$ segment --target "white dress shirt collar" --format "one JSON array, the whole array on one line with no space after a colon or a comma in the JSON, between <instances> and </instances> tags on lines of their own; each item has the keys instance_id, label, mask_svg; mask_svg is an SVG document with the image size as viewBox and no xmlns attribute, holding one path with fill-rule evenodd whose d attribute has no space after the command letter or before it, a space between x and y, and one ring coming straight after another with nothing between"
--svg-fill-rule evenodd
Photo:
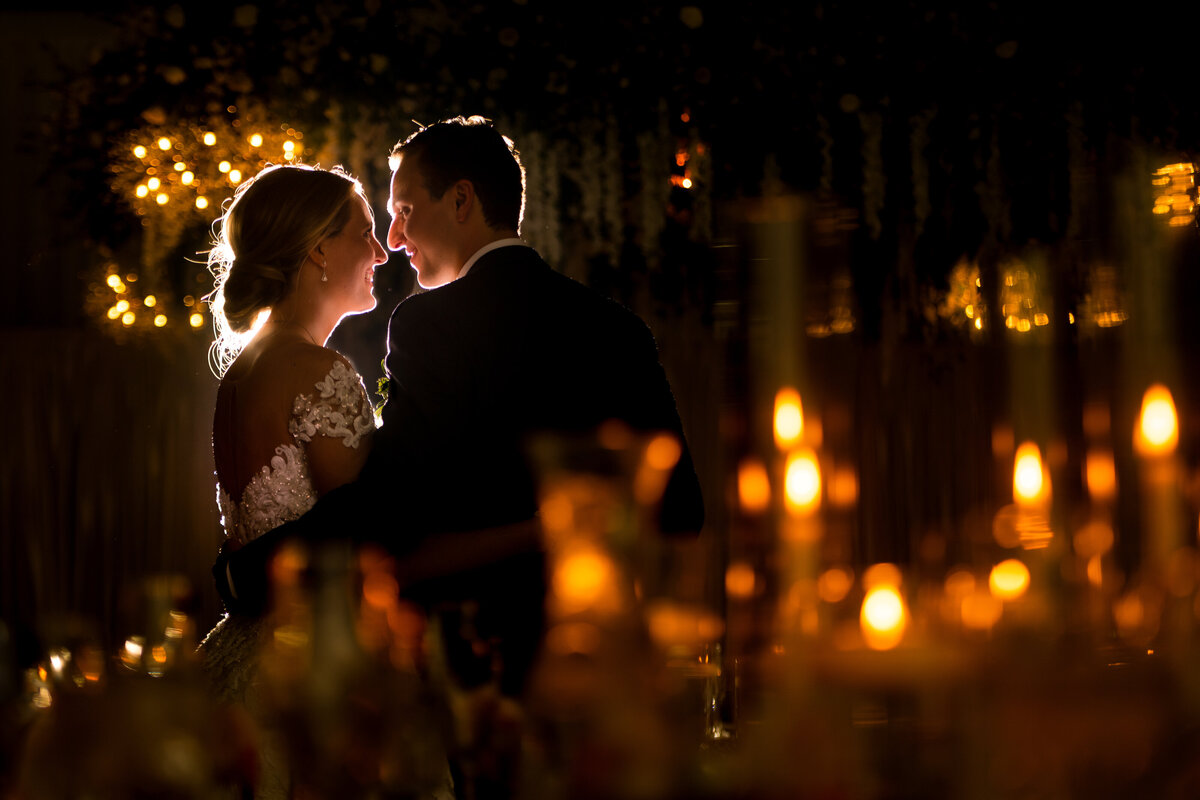
<instances>
[{"instance_id":1,"label":"white dress shirt collar","mask_svg":"<svg viewBox=\"0 0 1200 800\"><path fill-rule=\"evenodd\" d=\"M510 246L528 246L519 238L512 237L497 240L489 243L478 250L469 258L459 272L457 277L460 278L466 275L474 264L485 254L500 248Z\"/></svg>"}]
</instances>

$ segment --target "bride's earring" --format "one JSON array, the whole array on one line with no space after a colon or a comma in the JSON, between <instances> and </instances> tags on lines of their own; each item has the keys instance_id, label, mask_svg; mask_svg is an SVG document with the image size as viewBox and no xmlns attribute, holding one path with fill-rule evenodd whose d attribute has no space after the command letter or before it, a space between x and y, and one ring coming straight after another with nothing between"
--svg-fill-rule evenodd
<instances>
[{"instance_id":1,"label":"bride's earring","mask_svg":"<svg viewBox=\"0 0 1200 800\"><path fill-rule=\"evenodd\" d=\"M326 282L328 281L326 269L327 265L324 260L321 265L322 269L322 276L321 281Z\"/></svg>"}]
</instances>

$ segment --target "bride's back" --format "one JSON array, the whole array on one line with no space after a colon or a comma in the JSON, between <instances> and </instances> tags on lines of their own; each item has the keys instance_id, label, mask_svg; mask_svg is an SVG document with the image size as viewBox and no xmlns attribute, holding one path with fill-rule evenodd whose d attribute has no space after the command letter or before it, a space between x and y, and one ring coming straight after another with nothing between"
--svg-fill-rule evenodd
<instances>
[{"instance_id":1,"label":"bride's back","mask_svg":"<svg viewBox=\"0 0 1200 800\"><path fill-rule=\"evenodd\" d=\"M326 374L335 356L329 351L304 340L277 334L252 341L228 369L219 386L213 424L213 450L218 481L236 502L254 475L270 465L278 446L292 442L289 425L295 400L299 395L312 392L314 384Z\"/></svg>"}]
</instances>

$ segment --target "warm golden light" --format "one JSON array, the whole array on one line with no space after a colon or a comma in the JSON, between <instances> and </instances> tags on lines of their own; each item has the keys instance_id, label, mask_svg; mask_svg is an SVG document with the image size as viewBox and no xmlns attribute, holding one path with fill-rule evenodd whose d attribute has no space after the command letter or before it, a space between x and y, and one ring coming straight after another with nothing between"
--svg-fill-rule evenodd
<instances>
[{"instance_id":1,"label":"warm golden light","mask_svg":"<svg viewBox=\"0 0 1200 800\"><path fill-rule=\"evenodd\" d=\"M140 661L143 651L143 642L140 637L133 637L125 641L122 656L122 660L127 663Z\"/></svg>"},{"instance_id":2,"label":"warm golden light","mask_svg":"<svg viewBox=\"0 0 1200 800\"><path fill-rule=\"evenodd\" d=\"M295 143L289 140L285 140L282 146L283 150L290 153L294 151Z\"/></svg>"},{"instance_id":3,"label":"warm golden light","mask_svg":"<svg viewBox=\"0 0 1200 800\"><path fill-rule=\"evenodd\" d=\"M1112 500L1116 493L1116 475L1114 458L1111 450L1098 448L1088 449L1085 462L1085 477L1089 494L1093 501L1104 502Z\"/></svg>"},{"instance_id":4,"label":"warm golden light","mask_svg":"<svg viewBox=\"0 0 1200 800\"><path fill-rule=\"evenodd\" d=\"M208 207L209 204L207 198L203 196L200 196L196 198L195 204L197 208L202 210Z\"/></svg>"},{"instance_id":5,"label":"warm golden light","mask_svg":"<svg viewBox=\"0 0 1200 800\"><path fill-rule=\"evenodd\" d=\"M114 320L120 316L122 312L114 305L108 309L107 314L107 318Z\"/></svg>"},{"instance_id":6,"label":"warm golden light","mask_svg":"<svg viewBox=\"0 0 1200 800\"><path fill-rule=\"evenodd\" d=\"M186 169L186 165L181 161L179 161L174 163L174 170L178 172L184 172Z\"/></svg>"},{"instance_id":7,"label":"warm golden light","mask_svg":"<svg viewBox=\"0 0 1200 800\"><path fill-rule=\"evenodd\" d=\"M261 146L263 142L263 137L259 134L255 133L250 136L248 140L251 146L256 148Z\"/></svg>"},{"instance_id":8,"label":"warm golden light","mask_svg":"<svg viewBox=\"0 0 1200 800\"><path fill-rule=\"evenodd\" d=\"M1194 220L1195 194L1195 164L1185 162L1165 166L1155 171L1151 183L1156 189L1153 201L1152 212L1157 215L1173 214L1167 222L1171 227L1190 226Z\"/></svg>"},{"instance_id":9,"label":"warm golden light","mask_svg":"<svg viewBox=\"0 0 1200 800\"><path fill-rule=\"evenodd\" d=\"M907 623L907 614L903 600L896 588L889 586L881 586L869 591L863 600L860 617L860 624L866 644L873 649L882 650L894 648L902 640Z\"/></svg>"},{"instance_id":10,"label":"warm golden light","mask_svg":"<svg viewBox=\"0 0 1200 800\"><path fill-rule=\"evenodd\" d=\"M215 134L211 132L208 132L204 134L202 141L205 145L210 146L214 145L216 142L216 138Z\"/></svg>"},{"instance_id":11,"label":"warm golden light","mask_svg":"<svg viewBox=\"0 0 1200 800\"><path fill-rule=\"evenodd\" d=\"M737 479L738 487L738 497L740 506L744 512L753 514L765 511L770 503L771 491L770 484L766 468L760 460L753 458L746 458L739 466Z\"/></svg>"},{"instance_id":12,"label":"warm golden light","mask_svg":"<svg viewBox=\"0 0 1200 800\"><path fill-rule=\"evenodd\" d=\"M181 182L185 185L191 185L194 181L194 173L190 171L184 171L181 176Z\"/></svg>"},{"instance_id":13,"label":"warm golden light","mask_svg":"<svg viewBox=\"0 0 1200 800\"><path fill-rule=\"evenodd\" d=\"M748 599L754 596L757 583L756 571L749 563L742 561L731 562L726 571L725 578L726 593L729 597L737 599Z\"/></svg>"},{"instance_id":14,"label":"warm golden light","mask_svg":"<svg viewBox=\"0 0 1200 800\"><path fill-rule=\"evenodd\" d=\"M565 611L581 611L596 605L612 584L615 577L615 569L610 559L602 552L589 548L580 548L563 557L554 572L553 584L556 597L562 604Z\"/></svg>"},{"instance_id":15,"label":"warm golden light","mask_svg":"<svg viewBox=\"0 0 1200 800\"><path fill-rule=\"evenodd\" d=\"M204 322L203 315L197 313L193 313L189 318L189 324L193 327L197 328L203 325Z\"/></svg>"},{"instance_id":16,"label":"warm golden light","mask_svg":"<svg viewBox=\"0 0 1200 800\"><path fill-rule=\"evenodd\" d=\"M1178 423L1174 401L1170 391L1162 384L1155 384L1147 389L1144 396L1135 436L1135 446L1141 455L1166 455L1174 452L1178 441Z\"/></svg>"},{"instance_id":17,"label":"warm golden light","mask_svg":"<svg viewBox=\"0 0 1200 800\"><path fill-rule=\"evenodd\" d=\"M169 138L164 137L159 139L157 143L159 148L164 151L171 149L172 144Z\"/></svg>"},{"instance_id":18,"label":"warm golden light","mask_svg":"<svg viewBox=\"0 0 1200 800\"><path fill-rule=\"evenodd\" d=\"M646 463L653 469L665 471L673 469L681 456L682 452L678 439L674 435L664 433L654 437L647 446L645 454Z\"/></svg>"},{"instance_id":19,"label":"warm golden light","mask_svg":"<svg viewBox=\"0 0 1200 800\"><path fill-rule=\"evenodd\" d=\"M161 206L167 204L169 200L169 196L165 193L161 193L156 196L156 203Z\"/></svg>"},{"instance_id":20,"label":"warm golden light","mask_svg":"<svg viewBox=\"0 0 1200 800\"><path fill-rule=\"evenodd\" d=\"M902 574L899 568L894 564L886 562L882 562L873 565L866 570L863 575L863 586L867 591L881 586L890 586L898 589L902 581Z\"/></svg>"},{"instance_id":21,"label":"warm golden light","mask_svg":"<svg viewBox=\"0 0 1200 800\"><path fill-rule=\"evenodd\" d=\"M643 461L637 470L634 479L634 494L639 503L652 504L660 499L671 471L681 456L682 450L678 440L673 434L662 433L655 436L646 446L643 456Z\"/></svg>"},{"instance_id":22,"label":"warm golden light","mask_svg":"<svg viewBox=\"0 0 1200 800\"><path fill-rule=\"evenodd\" d=\"M132 325L135 322L136 318L135 314L131 311L127 311L122 315L121 320L123 325L128 326Z\"/></svg>"},{"instance_id":23,"label":"warm golden light","mask_svg":"<svg viewBox=\"0 0 1200 800\"><path fill-rule=\"evenodd\" d=\"M232 184L236 184L240 183L242 179L242 174L240 170L231 170L228 177Z\"/></svg>"},{"instance_id":24,"label":"warm golden light","mask_svg":"<svg viewBox=\"0 0 1200 800\"><path fill-rule=\"evenodd\" d=\"M160 179L153 177L148 180L146 184L149 191L157 191L161 185Z\"/></svg>"},{"instance_id":25,"label":"warm golden light","mask_svg":"<svg viewBox=\"0 0 1200 800\"><path fill-rule=\"evenodd\" d=\"M999 620L1003 611L1003 602L998 598L987 592L981 590L972 592L961 599L960 604L960 615L963 625L968 628L976 630L990 630Z\"/></svg>"},{"instance_id":26,"label":"warm golden light","mask_svg":"<svg viewBox=\"0 0 1200 800\"><path fill-rule=\"evenodd\" d=\"M232 164L228 161L224 160L218 163L218 169L222 174L228 173L232 168Z\"/></svg>"},{"instance_id":27,"label":"warm golden light","mask_svg":"<svg viewBox=\"0 0 1200 800\"><path fill-rule=\"evenodd\" d=\"M115 307L118 313L123 313L129 310L130 304L128 300L122 299L116 303Z\"/></svg>"},{"instance_id":28,"label":"warm golden light","mask_svg":"<svg viewBox=\"0 0 1200 800\"><path fill-rule=\"evenodd\" d=\"M784 387L778 391L775 400L774 423L774 431L776 444L781 449L786 449L794 445L801 437L804 425L801 401L799 394L794 388Z\"/></svg>"},{"instance_id":29,"label":"warm golden light","mask_svg":"<svg viewBox=\"0 0 1200 800\"><path fill-rule=\"evenodd\" d=\"M1013 491L1015 500L1020 504L1032 504L1042 502L1046 497L1048 480L1044 473L1040 450L1037 445L1031 442L1025 442L1018 447L1014 464Z\"/></svg>"},{"instance_id":30,"label":"warm golden light","mask_svg":"<svg viewBox=\"0 0 1200 800\"><path fill-rule=\"evenodd\" d=\"M133 148L133 153L136 157L140 159L146 157L147 151L145 147L141 145L138 145Z\"/></svg>"},{"instance_id":31,"label":"warm golden light","mask_svg":"<svg viewBox=\"0 0 1200 800\"><path fill-rule=\"evenodd\" d=\"M295 153L290 150L286 150L284 154L284 159L291 162L295 157Z\"/></svg>"},{"instance_id":32,"label":"warm golden light","mask_svg":"<svg viewBox=\"0 0 1200 800\"><path fill-rule=\"evenodd\" d=\"M659 600L648 604L645 610L647 625L651 637L661 646L667 648L682 646L692 649L720 638L724 632L724 622L720 617L705 609L672 601Z\"/></svg>"},{"instance_id":33,"label":"warm golden light","mask_svg":"<svg viewBox=\"0 0 1200 800\"><path fill-rule=\"evenodd\" d=\"M154 325L157 327L164 327L168 323L168 319L166 315L162 314L157 314L154 318Z\"/></svg>"},{"instance_id":34,"label":"warm golden light","mask_svg":"<svg viewBox=\"0 0 1200 800\"><path fill-rule=\"evenodd\" d=\"M122 282L119 276L115 274L109 274L106 280L107 285L114 289L115 289L122 284Z\"/></svg>"},{"instance_id":35,"label":"warm golden light","mask_svg":"<svg viewBox=\"0 0 1200 800\"><path fill-rule=\"evenodd\" d=\"M821 476L816 456L810 449L804 448L791 453L786 461L784 486L786 504L789 511L804 514L812 513L819 507L821 498Z\"/></svg>"},{"instance_id":36,"label":"warm golden light","mask_svg":"<svg viewBox=\"0 0 1200 800\"><path fill-rule=\"evenodd\" d=\"M857 504L859 489L857 472L851 467L843 466L835 469L829 479L827 492L831 505L840 508L850 508Z\"/></svg>"},{"instance_id":37,"label":"warm golden light","mask_svg":"<svg viewBox=\"0 0 1200 800\"><path fill-rule=\"evenodd\" d=\"M950 572L945 579L943 584L944 592L948 597L960 599L975 591L976 587L975 577L968 569L960 568Z\"/></svg>"},{"instance_id":38,"label":"warm golden light","mask_svg":"<svg viewBox=\"0 0 1200 800\"><path fill-rule=\"evenodd\" d=\"M1103 520L1094 520L1082 526L1075 534L1073 540L1075 551L1082 558L1089 559L1103 555L1111 549L1115 541L1115 535L1111 526Z\"/></svg>"},{"instance_id":39,"label":"warm golden light","mask_svg":"<svg viewBox=\"0 0 1200 800\"><path fill-rule=\"evenodd\" d=\"M994 566L989 575L989 589L994 596L1002 600L1013 600L1023 595L1029 587L1030 579L1030 572L1024 563L1016 559L1008 559Z\"/></svg>"},{"instance_id":40,"label":"warm golden light","mask_svg":"<svg viewBox=\"0 0 1200 800\"><path fill-rule=\"evenodd\" d=\"M157 302L157 298L153 295L147 295L143 301L144 305L151 308L155 306Z\"/></svg>"},{"instance_id":41,"label":"warm golden light","mask_svg":"<svg viewBox=\"0 0 1200 800\"><path fill-rule=\"evenodd\" d=\"M832 604L840 602L846 597L853 585L853 573L846 569L834 567L823 572L819 577L817 583L817 592L820 599L825 602Z\"/></svg>"},{"instance_id":42,"label":"warm golden light","mask_svg":"<svg viewBox=\"0 0 1200 800\"><path fill-rule=\"evenodd\" d=\"M135 195L139 198L144 198L149 194L149 190L147 186L139 183L135 190Z\"/></svg>"}]
</instances>

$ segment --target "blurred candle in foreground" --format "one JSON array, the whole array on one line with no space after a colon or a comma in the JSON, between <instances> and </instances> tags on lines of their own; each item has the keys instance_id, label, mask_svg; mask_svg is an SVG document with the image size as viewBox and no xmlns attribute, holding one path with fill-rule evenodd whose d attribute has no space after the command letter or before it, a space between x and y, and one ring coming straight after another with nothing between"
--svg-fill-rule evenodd
<instances>
[{"instance_id":1,"label":"blurred candle in foreground","mask_svg":"<svg viewBox=\"0 0 1200 800\"><path fill-rule=\"evenodd\" d=\"M756 514L764 512L770 503L771 492L770 483L766 468L762 462L755 458L747 458L739 465L737 481L739 503L743 511L750 514Z\"/></svg>"},{"instance_id":2,"label":"blurred candle in foreground","mask_svg":"<svg viewBox=\"0 0 1200 800\"><path fill-rule=\"evenodd\" d=\"M907 624L907 613L904 602L897 588L889 584L881 584L869 590L863 600L860 617L860 623L864 639L868 647L877 650L884 650L894 648L902 640Z\"/></svg>"},{"instance_id":3,"label":"blurred candle in foreground","mask_svg":"<svg viewBox=\"0 0 1200 800\"><path fill-rule=\"evenodd\" d=\"M819 508L821 497L821 477L817 458L811 449L802 448L790 454L786 462L784 487L786 504L789 512L797 515L806 516L811 514Z\"/></svg>"},{"instance_id":4,"label":"blurred candle in foreground","mask_svg":"<svg viewBox=\"0 0 1200 800\"><path fill-rule=\"evenodd\" d=\"M1139 454L1146 456L1168 455L1174 452L1178 441L1178 423L1174 401L1170 391L1162 384L1155 384L1148 388L1144 395L1138 423L1135 433L1135 446Z\"/></svg>"},{"instance_id":5,"label":"blurred candle in foreground","mask_svg":"<svg viewBox=\"0 0 1200 800\"><path fill-rule=\"evenodd\" d=\"M1014 600L1022 596L1029 589L1030 579L1030 572L1023 562L1016 559L1008 559L995 565L989 574L989 588L993 596L1003 600Z\"/></svg>"},{"instance_id":6,"label":"blurred candle in foreground","mask_svg":"<svg viewBox=\"0 0 1200 800\"><path fill-rule=\"evenodd\" d=\"M785 450L796 444L803 433L804 424L801 400L798 392L794 388L784 387L778 391L775 399L774 422L774 432L776 444L781 450Z\"/></svg>"},{"instance_id":7,"label":"blurred candle in foreground","mask_svg":"<svg viewBox=\"0 0 1200 800\"><path fill-rule=\"evenodd\" d=\"M1085 469L1085 477L1089 495L1093 502L1106 503L1114 499L1116 492L1116 471L1112 450L1099 448L1090 448L1086 454Z\"/></svg>"},{"instance_id":8,"label":"blurred candle in foreground","mask_svg":"<svg viewBox=\"0 0 1200 800\"><path fill-rule=\"evenodd\" d=\"M1175 404L1169 390L1163 384L1153 384L1144 393L1140 414L1133 435L1135 449L1140 457L1140 470L1142 498L1142 557L1141 568L1151 581L1160 582L1165 580L1167 569L1173 554L1185 542L1182 502L1179 477L1179 467L1174 456L1178 440L1179 427Z\"/></svg>"},{"instance_id":9,"label":"blurred candle in foreground","mask_svg":"<svg viewBox=\"0 0 1200 800\"><path fill-rule=\"evenodd\" d=\"M1013 487L1014 499L1021 506L1042 504L1049 496L1049 480L1045 473L1040 450L1037 445L1031 442L1024 442L1017 450L1014 465Z\"/></svg>"}]
</instances>

